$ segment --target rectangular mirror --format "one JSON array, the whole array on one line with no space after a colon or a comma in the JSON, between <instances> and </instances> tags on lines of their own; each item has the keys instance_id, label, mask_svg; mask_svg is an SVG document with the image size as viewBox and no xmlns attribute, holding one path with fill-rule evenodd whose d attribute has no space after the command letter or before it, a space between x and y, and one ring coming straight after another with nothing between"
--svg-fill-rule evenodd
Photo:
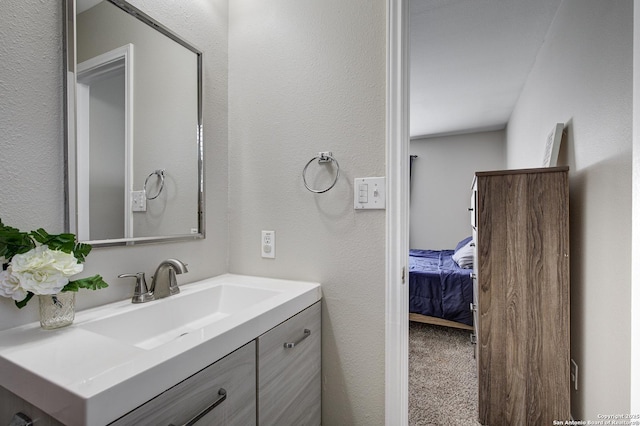
<instances>
[{"instance_id":1,"label":"rectangular mirror","mask_svg":"<svg viewBox=\"0 0 640 426\"><path fill-rule=\"evenodd\" d=\"M129 244L204 237L202 109L202 53L146 14L122 0L67 0L67 57L68 77L67 178L69 231L78 234L78 239L96 245Z\"/></svg>"}]
</instances>

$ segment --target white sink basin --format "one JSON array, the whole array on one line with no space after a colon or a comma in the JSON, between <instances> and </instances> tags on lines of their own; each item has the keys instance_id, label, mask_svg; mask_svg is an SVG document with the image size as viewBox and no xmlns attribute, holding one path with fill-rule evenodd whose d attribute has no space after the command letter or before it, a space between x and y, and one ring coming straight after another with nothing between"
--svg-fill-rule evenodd
<instances>
[{"instance_id":1,"label":"white sink basin","mask_svg":"<svg viewBox=\"0 0 640 426\"><path fill-rule=\"evenodd\" d=\"M179 339L212 323L234 314L250 308L257 303L263 302L282 293L277 291L255 287L222 284L195 292L183 292L170 298L171 310L166 309L166 304L161 300L144 303L126 312L116 313L110 316L79 325L80 328L144 349L152 349L160 345Z\"/></svg>"},{"instance_id":2,"label":"white sink basin","mask_svg":"<svg viewBox=\"0 0 640 426\"><path fill-rule=\"evenodd\" d=\"M0 385L40 408L66 425L105 425L250 341L321 299L320 284L314 283L232 275L228 274L182 286L179 294L155 301L139 304L123 301L80 312L71 326L51 331L42 330L38 322L0 332Z\"/></svg>"}]
</instances>

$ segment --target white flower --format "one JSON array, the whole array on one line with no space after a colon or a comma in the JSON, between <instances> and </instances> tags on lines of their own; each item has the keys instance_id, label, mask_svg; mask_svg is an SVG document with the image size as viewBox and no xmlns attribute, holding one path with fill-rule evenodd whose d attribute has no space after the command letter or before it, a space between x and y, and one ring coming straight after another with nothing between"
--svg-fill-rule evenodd
<instances>
[{"instance_id":1,"label":"white flower","mask_svg":"<svg viewBox=\"0 0 640 426\"><path fill-rule=\"evenodd\" d=\"M79 264L73 255L56 250L51 250L45 245L31 250L23 254L18 254L14 255L11 261L12 275L18 278L21 287L25 290L38 295L59 293L65 285L69 282L68 277L77 274L83 270L83 265Z\"/></svg>"},{"instance_id":2,"label":"white flower","mask_svg":"<svg viewBox=\"0 0 640 426\"><path fill-rule=\"evenodd\" d=\"M20 283L17 277L13 276L11 272L11 268L0 272L0 296L9 297L17 301L21 301L27 296L27 292L22 288L20 287Z\"/></svg>"}]
</instances>

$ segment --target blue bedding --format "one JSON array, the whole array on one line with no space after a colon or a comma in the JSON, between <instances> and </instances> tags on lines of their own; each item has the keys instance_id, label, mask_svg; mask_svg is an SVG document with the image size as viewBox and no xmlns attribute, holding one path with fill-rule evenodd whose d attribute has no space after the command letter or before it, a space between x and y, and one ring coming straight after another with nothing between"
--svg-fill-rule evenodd
<instances>
[{"instance_id":1,"label":"blue bedding","mask_svg":"<svg viewBox=\"0 0 640 426\"><path fill-rule=\"evenodd\" d=\"M461 268L453 261L452 256L455 250L411 250L410 251L409 266L409 312L441 318L473 326L473 318L469 307L473 300L473 286L470 276L471 270Z\"/></svg>"}]
</instances>

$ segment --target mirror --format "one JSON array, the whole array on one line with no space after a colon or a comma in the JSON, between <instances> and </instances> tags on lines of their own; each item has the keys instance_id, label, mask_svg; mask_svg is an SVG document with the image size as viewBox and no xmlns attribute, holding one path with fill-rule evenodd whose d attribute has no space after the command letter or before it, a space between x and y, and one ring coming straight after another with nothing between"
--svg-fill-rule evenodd
<instances>
[{"instance_id":1,"label":"mirror","mask_svg":"<svg viewBox=\"0 0 640 426\"><path fill-rule=\"evenodd\" d=\"M67 22L67 57L68 77L67 178L69 231L77 234L79 240L98 245L129 244L204 237L202 110L201 104L202 82L202 53L146 14L121 0L69 0Z\"/></svg>"}]
</instances>

